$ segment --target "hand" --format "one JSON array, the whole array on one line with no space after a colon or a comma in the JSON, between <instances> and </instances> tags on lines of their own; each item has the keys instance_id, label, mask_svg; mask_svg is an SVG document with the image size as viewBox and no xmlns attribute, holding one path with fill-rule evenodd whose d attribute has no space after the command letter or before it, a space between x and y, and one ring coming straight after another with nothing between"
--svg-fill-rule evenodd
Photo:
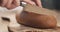
<instances>
[{"instance_id":1,"label":"hand","mask_svg":"<svg viewBox=\"0 0 60 32\"><path fill-rule=\"evenodd\" d=\"M12 9L20 5L20 0L0 0L0 6L7 7L5 8ZM40 7L42 7L41 4L40 0L23 0L23 1L32 5L36 5Z\"/></svg>"},{"instance_id":2,"label":"hand","mask_svg":"<svg viewBox=\"0 0 60 32\"><path fill-rule=\"evenodd\" d=\"M1 1L1 6L5 7L9 9L12 9L20 5L20 0L1 0L2 2Z\"/></svg>"},{"instance_id":3,"label":"hand","mask_svg":"<svg viewBox=\"0 0 60 32\"><path fill-rule=\"evenodd\" d=\"M41 1L39 0L23 0L23 1L32 5L36 5L42 8Z\"/></svg>"}]
</instances>

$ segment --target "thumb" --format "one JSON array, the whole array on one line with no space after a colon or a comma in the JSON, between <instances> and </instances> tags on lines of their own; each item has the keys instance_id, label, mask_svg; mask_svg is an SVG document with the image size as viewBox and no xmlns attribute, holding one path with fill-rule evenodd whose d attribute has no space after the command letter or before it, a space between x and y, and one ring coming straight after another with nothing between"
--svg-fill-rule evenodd
<instances>
[{"instance_id":1,"label":"thumb","mask_svg":"<svg viewBox=\"0 0 60 32\"><path fill-rule=\"evenodd\" d=\"M42 0L35 0L35 2L38 6L42 8L41 1Z\"/></svg>"}]
</instances>

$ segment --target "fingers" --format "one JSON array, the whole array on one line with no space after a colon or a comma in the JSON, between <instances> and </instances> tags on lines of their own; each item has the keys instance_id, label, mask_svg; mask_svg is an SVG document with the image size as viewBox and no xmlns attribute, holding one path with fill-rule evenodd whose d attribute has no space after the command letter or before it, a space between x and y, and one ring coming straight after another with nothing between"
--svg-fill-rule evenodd
<instances>
[{"instance_id":1,"label":"fingers","mask_svg":"<svg viewBox=\"0 0 60 32\"><path fill-rule=\"evenodd\" d=\"M20 0L0 0L0 6L5 7L9 9L15 8L16 7L20 5ZM1 1L2 1L2 2L1 3Z\"/></svg>"},{"instance_id":2,"label":"fingers","mask_svg":"<svg viewBox=\"0 0 60 32\"><path fill-rule=\"evenodd\" d=\"M3 7L7 4L8 0L2 0L1 6L3 6Z\"/></svg>"},{"instance_id":3,"label":"fingers","mask_svg":"<svg viewBox=\"0 0 60 32\"><path fill-rule=\"evenodd\" d=\"M35 0L35 3L40 7L42 7L41 2L41 0Z\"/></svg>"},{"instance_id":4,"label":"fingers","mask_svg":"<svg viewBox=\"0 0 60 32\"><path fill-rule=\"evenodd\" d=\"M32 5L36 5L33 1L29 0L24 0L24 2L25 2Z\"/></svg>"},{"instance_id":5,"label":"fingers","mask_svg":"<svg viewBox=\"0 0 60 32\"><path fill-rule=\"evenodd\" d=\"M9 0L6 6L5 7L9 8L7 9L12 9L20 5L20 0Z\"/></svg>"},{"instance_id":6,"label":"fingers","mask_svg":"<svg viewBox=\"0 0 60 32\"><path fill-rule=\"evenodd\" d=\"M25 2L32 5L36 5L42 8L41 1L39 0L22 0Z\"/></svg>"},{"instance_id":7,"label":"fingers","mask_svg":"<svg viewBox=\"0 0 60 32\"><path fill-rule=\"evenodd\" d=\"M14 0L14 3L12 3L16 6L20 6L20 0Z\"/></svg>"},{"instance_id":8,"label":"fingers","mask_svg":"<svg viewBox=\"0 0 60 32\"><path fill-rule=\"evenodd\" d=\"M8 0L7 4L6 5L7 8L10 8L13 1L14 0Z\"/></svg>"},{"instance_id":9,"label":"fingers","mask_svg":"<svg viewBox=\"0 0 60 32\"><path fill-rule=\"evenodd\" d=\"M16 7L20 5L20 0L2 0L2 6L4 6L8 8L11 8ZM42 7L41 2L40 0L32 0L34 1L30 0L23 0L23 1L32 5L36 5L36 4L40 7Z\"/></svg>"}]
</instances>

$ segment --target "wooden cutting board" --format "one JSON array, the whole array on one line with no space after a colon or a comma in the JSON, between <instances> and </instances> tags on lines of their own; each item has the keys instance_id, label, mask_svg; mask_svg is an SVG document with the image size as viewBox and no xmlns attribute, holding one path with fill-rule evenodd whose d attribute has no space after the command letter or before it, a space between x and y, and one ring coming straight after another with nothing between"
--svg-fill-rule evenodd
<instances>
[{"instance_id":1,"label":"wooden cutting board","mask_svg":"<svg viewBox=\"0 0 60 32\"><path fill-rule=\"evenodd\" d=\"M25 26L21 25L19 30L13 30L13 32L60 32L60 28L58 27L55 29L38 29ZM11 31L9 27L9 32L12 32L12 29Z\"/></svg>"}]
</instances>

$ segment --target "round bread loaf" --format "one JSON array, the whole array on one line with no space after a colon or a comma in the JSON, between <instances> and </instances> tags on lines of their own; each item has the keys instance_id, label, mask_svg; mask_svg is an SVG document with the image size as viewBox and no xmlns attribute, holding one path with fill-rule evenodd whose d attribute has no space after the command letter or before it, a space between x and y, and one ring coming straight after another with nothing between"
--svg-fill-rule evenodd
<instances>
[{"instance_id":1,"label":"round bread loaf","mask_svg":"<svg viewBox=\"0 0 60 32\"><path fill-rule=\"evenodd\" d=\"M19 14L15 16L17 17L16 18L18 22L18 23L22 24L26 26L37 28L41 28L45 29L56 28L57 21L55 17L50 15L39 14L31 12L25 11L23 11L20 16Z\"/></svg>"}]
</instances>

